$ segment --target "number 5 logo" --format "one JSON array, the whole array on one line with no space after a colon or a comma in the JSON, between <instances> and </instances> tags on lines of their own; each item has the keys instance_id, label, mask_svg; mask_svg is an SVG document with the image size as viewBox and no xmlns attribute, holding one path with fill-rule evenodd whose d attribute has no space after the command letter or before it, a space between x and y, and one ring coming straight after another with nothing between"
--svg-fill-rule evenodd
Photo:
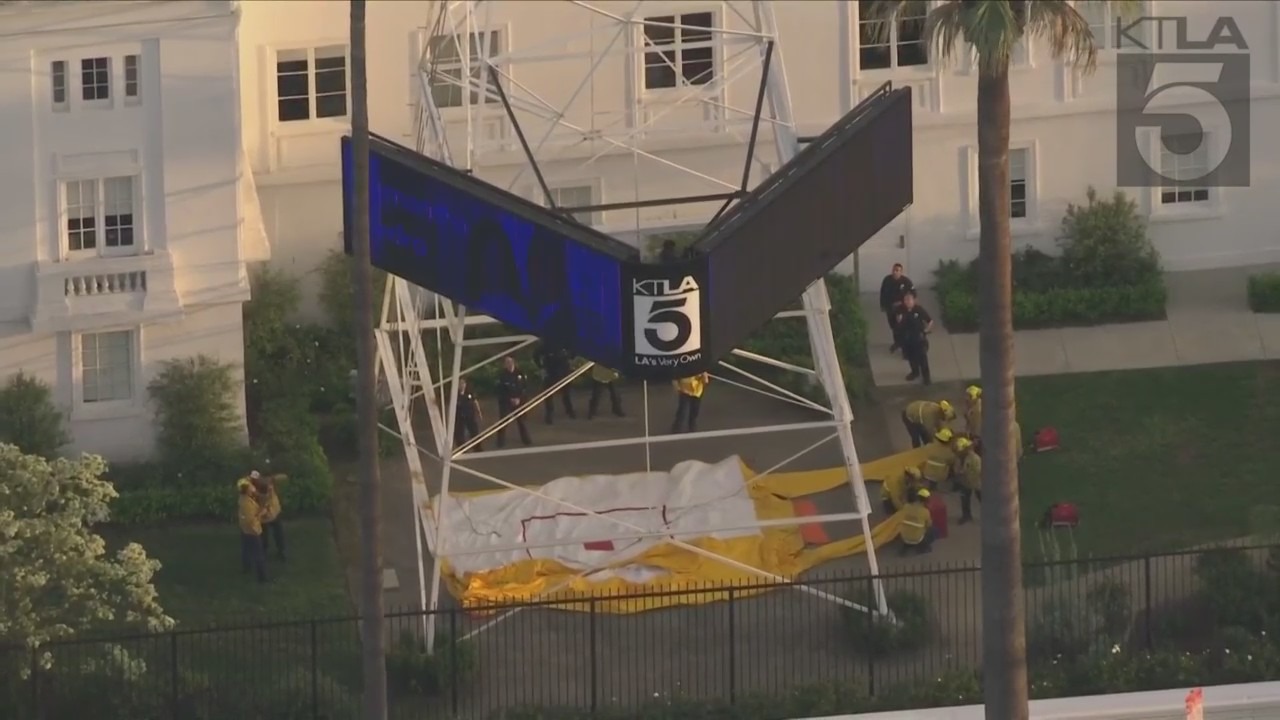
<instances>
[{"instance_id":1,"label":"number 5 logo","mask_svg":"<svg viewBox=\"0 0 1280 720\"><path fill-rule=\"evenodd\" d=\"M1249 54L1172 54L1121 53L1117 59L1117 184L1129 187L1236 187L1249 185ZM1119 81L1127 76L1132 82Z\"/></svg>"},{"instance_id":2,"label":"number 5 logo","mask_svg":"<svg viewBox=\"0 0 1280 720\"><path fill-rule=\"evenodd\" d=\"M702 342L700 321L701 311L700 290L695 288L677 293L653 295L637 295L633 297L635 324L634 348L637 355L654 356L672 356L701 351Z\"/></svg>"}]
</instances>

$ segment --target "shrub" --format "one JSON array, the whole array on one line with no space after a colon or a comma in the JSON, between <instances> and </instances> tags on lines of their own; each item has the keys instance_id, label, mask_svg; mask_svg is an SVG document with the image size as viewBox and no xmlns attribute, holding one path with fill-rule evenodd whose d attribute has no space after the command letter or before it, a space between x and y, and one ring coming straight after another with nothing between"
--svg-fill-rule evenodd
<instances>
[{"instance_id":1,"label":"shrub","mask_svg":"<svg viewBox=\"0 0 1280 720\"><path fill-rule=\"evenodd\" d=\"M1218 627L1241 627L1253 632L1277 631L1276 623L1280 618L1280 589L1275 580L1258 569L1245 551L1238 549L1222 549L1204 553L1197 560L1195 570L1210 619Z\"/></svg>"},{"instance_id":2,"label":"shrub","mask_svg":"<svg viewBox=\"0 0 1280 720\"><path fill-rule=\"evenodd\" d=\"M164 363L160 372L147 388L155 407L155 421L158 426L157 443L161 462L171 479L194 483L224 480L236 469L235 463L242 461L243 436L235 395L238 384L233 368L207 356L171 360Z\"/></svg>"},{"instance_id":3,"label":"shrub","mask_svg":"<svg viewBox=\"0 0 1280 720\"><path fill-rule=\"evenodd\" d=\"M856 652L878 657L920 649L928 643L931 630L930 610L927 602L923 596L911 591L899 590L887 592L886 601L891 614L884 615L846 607L841 608L846 637ZM875 608L877 603L874 594L864 588L860 588L855 601L866 607Z\"/></svg>"},{"instance_id":4,"label":"shrub","mask_svg":"<svg viewBox=\"0 0 1280 720\"><path fill-rule=\"evenodd\" d=\"M1248 278L1247 291L1249 306L1255 313L1280 313L1280 272L1271 272L1252 275Z\"/></svg>"},{"instance_id":5,"label":"shrub","mask_svg":"<svg viewBox=\"0 0 1280 720\"><path fill-rule=\"evenodd\" d=\"M435 636L435 651L428 654L425 640L410 632L404 632L387 654L387 676L389 689L400 694L431 697L439 695L456 683L460 683L475 672L477 665L475 649L471 643L441 634Z\"/></svg>"},{"instance_id":6,"label":"shrub","mask_svg":"<svg viewBox=\"0 0 1280 720\"><path fill-rule=\"evenodd\" d=\"M10 377L0 392L0 442L16 446L25 453L53 459L62 447L71 441L65 429L63 414L54 403L51 389L48 384L35 377L20 372Z\"/></svg>"},{"instance_id":7,"label":"shrub","mask_svg":"<svg viewBox=\"0 0 1280 720\"><path fill-rule=\"evenodd\" d=\"M1051 663L1078 658L1088 653L1105 651L1126 641L1133 619L1128 585L1115 580L1103 579L1089 589L1081 602L1074 597L1058 594L1049 596L1038 611L1028 617L1027 639L1028 657L1033 661Z\"/></svg>"},{"instance_id":8,"label":"shrub","mask_svg":"<svg viewBox=\"0 0 1280 720\"><path fill-rule=\"evenodd\" d=\"M1161 271L1158 253L1147 236L1145 223L1134 200L1117 190L1110 200L1099 200L1095 188L1089 187L1086 193L1087 204L1083 205L1069 204L1062 222L1063 237L1059 241L1065 273L1075 287L1102 288L1137 284L1158 279Z\"/></svg>"},{"instance_id":9,"label":"shrub","mask_svg":"<svg viewBox=\"0 0 1280 720\"><path fill-rule=\"evenodd\" d=\"M320 301L330 326L342 332L347 339L352 337L354 299L355 295L352 274L353 258L340 251L334 250L329 253L318 269L320 277ZM384 292L388 277L384 271L374 268L372 301L370 312L377 320L380 314ZM352 367L354 367L354 344L352 341L351 346Z\"/></svg>"}]
</instances>

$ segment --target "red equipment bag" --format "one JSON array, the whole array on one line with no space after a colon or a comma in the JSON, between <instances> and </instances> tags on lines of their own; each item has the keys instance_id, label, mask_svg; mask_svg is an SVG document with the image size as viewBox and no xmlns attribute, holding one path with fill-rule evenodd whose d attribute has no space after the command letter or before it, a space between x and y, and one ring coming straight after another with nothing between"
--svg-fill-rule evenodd
<instances>
[{"instance_id":1,"label":"red equipment bag","mask_svg":"<svg viewBox=\"0 0 1280 720\"><path fill-rule=\"evenodd\" d=\"M948 513L946 505L938 495L934 494L929 497L926 501L926 506L930 513L935 535L935 539L944 539L948 537Z\"/></svg>"},{"instance_id":2,"label":"red equipment bag","mask_svg":"<svg viewBox=\"0 0 1280 720\"><path fill-rule=\"evenodd\" d=\"M1047 529L1061 527L1076 528L1079 523L1079 514L1078 509L1073 503L1055 503L1046 510L1041 522L1041 527Z\"/></svg>"},{"instance_id":3,"label":"red equipment bag","mask_svg":"<svg viewBox=\"0 0 1280 720\"><path fill-rule=\"evenodd\" d=\"M1046 427L1038 430L1034 434L1032 446L1034 452L1043 452L1055 450L1059 448L1059 434L1055 427Z\"/></svg>"}]
</instances>

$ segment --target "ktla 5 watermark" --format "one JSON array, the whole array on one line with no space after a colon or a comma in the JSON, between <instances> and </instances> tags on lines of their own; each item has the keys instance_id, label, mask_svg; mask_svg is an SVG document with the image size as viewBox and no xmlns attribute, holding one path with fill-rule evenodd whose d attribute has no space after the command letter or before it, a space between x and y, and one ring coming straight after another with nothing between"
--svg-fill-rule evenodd
<instances>
[{"instance_id":1,"label":"ktla 5 watermark","mask_svg":"<svg viewBox=\"0 0 1280 720\"><path fill-rule=\"evenodd\" d=\"M1124 187L1244 187L1250 185L1250 50L1234 17L1217 17L1204 39L1190 37L1188 18L1179 16L1151 16L1128 20L1116 18L1112 35L1115 48L1123 50L1116 58L1117 142L1117 185Z\"/></svg>"}]
</instances>

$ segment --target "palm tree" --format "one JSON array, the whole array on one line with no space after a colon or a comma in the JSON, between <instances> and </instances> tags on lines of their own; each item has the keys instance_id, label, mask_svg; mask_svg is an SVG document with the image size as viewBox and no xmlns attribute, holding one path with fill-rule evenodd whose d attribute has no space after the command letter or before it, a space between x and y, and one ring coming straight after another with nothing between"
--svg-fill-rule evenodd
<instances>
[{"instance_id":1,"label":"palm tree","mask_svg":"<svg viewBox=\"0 0 1280 720\"><path fill-rule=\"evenodd\" d=\"M350 27L352 146L354 181L352 232L355 329L357 348L357 383L356 390L361 486L360 499L361 560L361 628L363 659L364 699L363 720L387 720L387 698L382 580L380 467L378 462L377 411L373 316L368 309L373 306L370 253L369 132L366 59L366 0L350 0Z\"/></svg>"},{"instance_id":2,"label":"palm tree","mask_svg":"<svg viewBox=\"0 0 1280 720\"><path fill-rule=\"evenodd\" d=\"M1087 21L1065 0L949 0L932 7L925 20L924 34L931 56L944 63L956 56L958 43L973 60L978 74L977 102L979 215L981 228L979 257L980 373L984 401L983 444L982 600L985 715L990 720L1023 720L1029 717L1023 596L1017 455L1020 441L1014 434L1015 404L1012 305L1009 160L1010 114L1009 66L1011 53L1027 37L1045 40L1054 57L1089 73L1094 68L1097 49ZM917 0L879 0L861 5L877 21L871 28L886 41L899 17L919 17L930 4Z\"/></svg>"}]
</instances>

